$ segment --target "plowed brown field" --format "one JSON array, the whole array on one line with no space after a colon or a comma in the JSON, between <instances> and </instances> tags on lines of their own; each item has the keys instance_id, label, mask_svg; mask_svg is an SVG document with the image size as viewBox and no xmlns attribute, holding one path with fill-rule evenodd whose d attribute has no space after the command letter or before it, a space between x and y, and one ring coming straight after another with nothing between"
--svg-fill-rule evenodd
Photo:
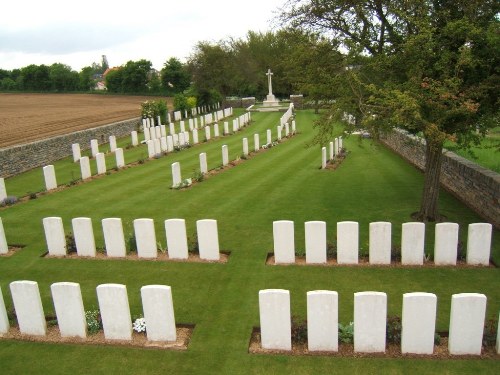
<instances>
[{"instance_id":1,"label":"plowed brown field","mask_svg":"<svg viewBox=\"0 0 500 375\"><path fill-rule=\"evenodd\" d=\"M37 140L74 132L140 116L141 101L158 99L154 97L97 95L85 94L4 94L0 93L0 148L27 143Z\"/></svg>"}]
</instances>

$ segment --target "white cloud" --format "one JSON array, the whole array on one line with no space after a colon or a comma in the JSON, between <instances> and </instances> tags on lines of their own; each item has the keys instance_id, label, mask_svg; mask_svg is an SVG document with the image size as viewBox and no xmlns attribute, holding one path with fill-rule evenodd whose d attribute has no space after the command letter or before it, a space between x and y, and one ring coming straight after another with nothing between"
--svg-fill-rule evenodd
<instances>
[{"instance_id":1,"label":"white cloud","mask_svg":"<svg viewBox=\"0 0 500 375\"><path fill-rule=\"evenodd\" d=\"M160 69L168 58L177 57L183 60L191 54L196 43L200 41L216 41L230 37L241 38L250 30L257 31L266 31L271 28L269 22L274 16L273 12L286 0L255 0L250 3L245 1L218 0L204 1L187 0L172 2L153 0L143 3L119 3L90 0L80 3L55 0L26 0L21 10L13 1L2 5L2 13L7 15L0 25L0 68L5 69L21 68L30 64L50 64L60 62L69 65L76 70L100 61L101 55L107 55L110 65L114 66L124 64L130 60L146 59L152 61L154 67Z\"/></svg>"}]
</instances>

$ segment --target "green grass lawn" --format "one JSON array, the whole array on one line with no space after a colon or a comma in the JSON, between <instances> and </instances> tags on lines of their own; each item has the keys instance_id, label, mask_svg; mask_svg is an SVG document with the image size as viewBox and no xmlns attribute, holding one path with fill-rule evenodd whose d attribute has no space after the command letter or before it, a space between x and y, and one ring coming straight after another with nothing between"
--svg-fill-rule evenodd
<instances>
[{"instance_id":1,"label":"green grass lawn","mask_svg":"<svg viewBox=\"0 0 500 375\"><path fill-rule=\"evenodd\" d=\"M253 113L253 124L235 135L218 139L54 193L21 203L0 211L9 243L27 245L13 256L0 258L0 284L8 308L13 307L8 284L16 280L33 280L39 283L46 315L55 312L50 297L50 283L64 281L80 282L86 310L97 306L95 287L103 283L121 283L127 286L132 316L141 314L140 287L149 284L163 284L172 286L176 322L196 324L188 350L184 352L107 346L32 343L0 340L0 374L161 374L313 374L328 373L373 374L443 373L496 374L500 367L499 360L452 360L361 358L339 358L323 356L248 355L248 345L252 328L259 325L258 290L270 288L290 289L292 314L306 318L306 291L322 289L339 291L339 322L353 321L353 293L361 291L380 291L388 293L388 314L401 315L402 293L419 291L435 293L438 297L437 330L448 330L451 294L466 292L482 292L488 297L487 318L497 317L500 309L499 268L465 268L443 267L415 268L365 267L265 266L266 255L273 248L272 225L273 220L293 220L295 224L295 241L298 253L304 250L304 221L326 220L329 240L335 240L336 222L346 220L360 221L360 252L368 252L368 223L381 220L393 222L393 243L400 244L401 223L411 221L410 214L418 209L423 175L399 157L378 144L352 137L344 140L349 155L337 170L320 170L321 154L319 146L306 148L314 133L311 127L314 113L302 110L296 117L298 135L269 150L259 153L236 167L225 170L185 190L172 190L171 163L179 161L184 179L199 169L198 153L207 152L209 170L221 164L221 145L228 144L231 161L242 153L242 137L249 138L249 148L253 150L253 133L260 133L261 145L265 140L265 130L272 129L274 138L281 113ZM71 218L92 217L97 246L103 246L101 218L122 217L126 236L132 232L132 221L137 218L154 218L158 240L165 246L163 220L171 218L185 218L188 236L195 232L195 221L199 219L217 219L221 249L232 251L227 264L215 264L119 260L53 259L40 257L46 250L42 221L47 216L62 216L66 232L71 230ZM459 223L461 240L466 241L467 224L483 221L452 196L442 190L439 210L451 221ZM44 188L41 169L6 180L9 195L22 195ZM59 183L71 180L75 166L70 158L55 163ZM434 224L427 224L425 253L433 253ZM127 163L145 156L145 145L125 152ZM495 231L492 258L500 263L500 239Z\"/></svg>"}]
</instances>

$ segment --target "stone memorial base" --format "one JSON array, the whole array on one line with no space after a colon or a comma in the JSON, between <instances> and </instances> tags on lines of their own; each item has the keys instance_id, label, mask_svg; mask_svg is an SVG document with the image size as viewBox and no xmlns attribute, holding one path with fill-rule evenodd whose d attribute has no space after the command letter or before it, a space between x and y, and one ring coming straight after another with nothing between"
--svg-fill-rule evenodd
<instances>
[{"instance_id":1,"label":"stone memorial base","mask_svg":"<svg viewBox=\"0 0 500 375\"><path fill-rule=\"evenodd\" d=\"M280 105L278 100L277 100L273 94L269 95L267 95L266 100L263 101L263 106L266 107L273 107L278 106Z\"/></svg>"}]
</instances>

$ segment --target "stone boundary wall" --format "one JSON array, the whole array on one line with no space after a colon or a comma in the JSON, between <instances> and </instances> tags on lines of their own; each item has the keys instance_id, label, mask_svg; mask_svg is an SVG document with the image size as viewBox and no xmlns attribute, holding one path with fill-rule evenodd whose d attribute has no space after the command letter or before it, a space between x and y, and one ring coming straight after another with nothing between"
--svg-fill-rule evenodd
<instances>
[{"instance_id":1,"label":"stone boundary wall","mask_svg":"<svg viewBox=\"0 0 500 375\"><path fill-rule=\"evenodd\" d=\"M72 155L72 143L79 143L82 149L86 149L90 148L90 139L97 139L100 144L108 143L111 135L118 137L129 135L131 131L136 130L140 122L140 117L135 118L85 130L75 132L70 134L62 135L21 145L0 149L0 177L5 178L12 176L37 167L50 164L55 161L63 158Z\"/></svg>"},{"instance_id":2,"label":"stone boundary wall","mask_svg":"<svg viewBox=\"0 0 500 375\"><path fill-rule=\"evenodd\" d=\"M480 166L450 151L445 151L443 157L441 173L441 183L443 187L454 195L470 208L487 221L493 224L495 228L500 229L500 174ZM385 135L381 139L382 143L397 153L419 169L423 171L425 164L425 141L418 137L413 136L401 129L397 129Z\"/></svg>"}]
</instances>

